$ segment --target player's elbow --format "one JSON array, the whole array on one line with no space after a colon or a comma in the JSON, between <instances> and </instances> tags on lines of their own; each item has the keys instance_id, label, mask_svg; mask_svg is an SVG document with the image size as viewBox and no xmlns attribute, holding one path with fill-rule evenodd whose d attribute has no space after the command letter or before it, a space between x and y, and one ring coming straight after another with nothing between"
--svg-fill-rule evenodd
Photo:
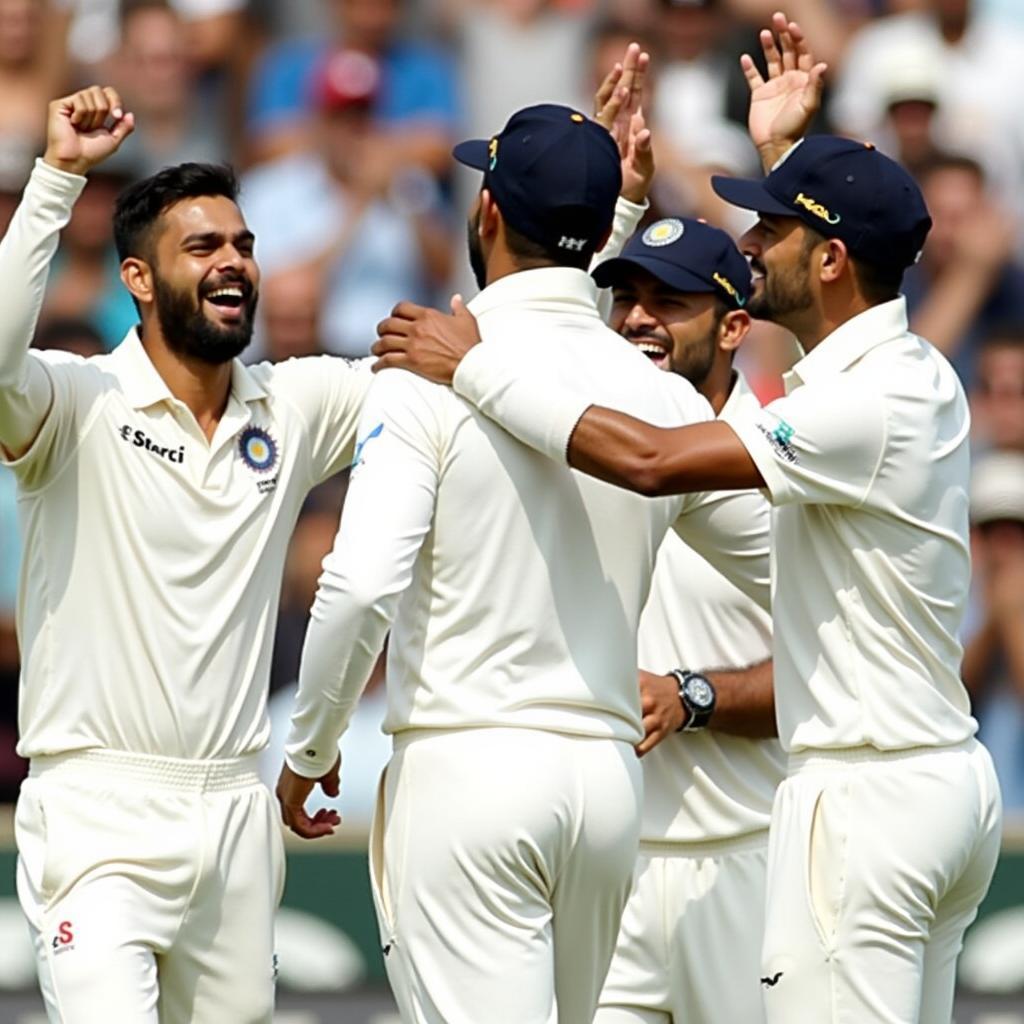
<instances>
[{"instance_id":1,"label":"player's elbow","mask_svg":"<svg viewBox=\"0 0 1024 1024\"><path fill-rule=\"evenodd\" d=\"M672 493L671 486L672 480L661 451L657 447L645 445L632 452L623 469L623 481L626 487L638 494L647 497L657 497Z\"/></svg>"}]
</instances>

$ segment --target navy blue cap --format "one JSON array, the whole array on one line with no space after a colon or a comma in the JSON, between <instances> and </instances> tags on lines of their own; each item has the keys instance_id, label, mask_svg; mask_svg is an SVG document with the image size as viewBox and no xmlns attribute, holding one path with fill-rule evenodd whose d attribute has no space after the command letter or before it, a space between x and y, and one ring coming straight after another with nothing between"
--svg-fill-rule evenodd
<instances>
[{"instance_id":1,"label":"navy blue cap","mask_svg":"<svg viewBox=\"0 0 1024 1024\"><path fill-rule=\"evenodd\" d=\"M770 215L796 217L827 237L843 240L852 255L878 267L898 270L917 262L932 222L919 187L903 167L868 144L834 136L823 135L804 138L764 179L756 180L712 176L712 186L718 195L734 205Z\"/></svg>"},{"instance_id":2,"label":"navy blue cap","mask_svg":"<svg viewBox=\"0 0 1024 1024\"><path fill-rule=\"evenodd\" d=\"M726 232L701 221L690 218L667 218L655 222L629 240L620 256L600 263L591 274L600 287L612 287L620 280L623 273L637 267L647 271L664 283L681 292L715 293L734 309L744 308L752 289L751 272L746 259Z\"/></svg>"},{"instance_id":3,"label":"navy blue cap","mask_svg":"<svg viewBox=\"0 0 1024 1024\"><path fill-rule=\"evenodd\" d=\"M621 160L616 143L604 128L570 107L543 103L514 113L500 134L489 139L461 142L452 152L457 161L484 172L484 183L510 226L532 240L556 248L579 252L597 249L612 224L616 199L621 189Z\"/></svg>"}]
</instances>

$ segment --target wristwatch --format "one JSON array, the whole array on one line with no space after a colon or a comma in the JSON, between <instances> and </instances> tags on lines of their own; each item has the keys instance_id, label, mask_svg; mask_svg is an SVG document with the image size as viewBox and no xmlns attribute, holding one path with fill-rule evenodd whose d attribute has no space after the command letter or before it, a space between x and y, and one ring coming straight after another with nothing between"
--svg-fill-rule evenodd
<instances>
[{"instance_id":1,"label":"wristwatch","mask_svg":"<svg viewBox=\"0 0 1024 1024\"><path fill-rule=\"evenodd\" d=\"M684 724L676 731L685 732L697 731L707 726L715 709L716 693L713 685L707 677L699 673L684 669L678 668L670 670L678 683L679 698L686 714Z\"/></svg>"}]
</instances>

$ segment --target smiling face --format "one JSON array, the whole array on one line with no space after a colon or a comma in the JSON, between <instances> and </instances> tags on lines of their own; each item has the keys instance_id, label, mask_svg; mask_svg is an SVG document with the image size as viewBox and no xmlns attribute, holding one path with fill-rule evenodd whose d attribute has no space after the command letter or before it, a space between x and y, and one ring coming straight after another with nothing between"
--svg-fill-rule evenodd
<instances>
[{"instance_id":1,"label":"smiling face","mask_svg":"<svg viewBox=\"0 0 1024 1024\"><path fill-rule=\"evenodd\" d=\"M251 340L260 273L253 257L254 237L245 224L237 205L225 196L201 196L180 201L163 212L158 223L151 265L152 284L151 297L165 342L174 351L214 365L229 361L242 352Z\"/></svg>"},{"instance_id":2,"label":"smiling face","mask_svg":"<svg viewBox=\"0 0 1024 1024\"><path fill-rule=\"evenodd\" d=\"M629 271L613 288L614 303L610 323L613 329L641 350L658 368L680 374L698 388L704 383L713 366L718 348L719 329L723 316L723 306L713 293L682 292L662 282L645 270L637 267Z\"/></svg>"},{"instance_id":3,"label":"smiling face","mask_svg":"<svg viewBox=\"0 0 1024 1024\"><path fill-rule=\"evenodd\" d=\"M746 308L753 318L769 320L786 327L792 327L796 319L810 311L814 305L810 268L812 250L819 240L796 218L762 214L756 224L741 237L740 249L749 260L753 276L754 292Z\"/></svg>"}]
</instances>

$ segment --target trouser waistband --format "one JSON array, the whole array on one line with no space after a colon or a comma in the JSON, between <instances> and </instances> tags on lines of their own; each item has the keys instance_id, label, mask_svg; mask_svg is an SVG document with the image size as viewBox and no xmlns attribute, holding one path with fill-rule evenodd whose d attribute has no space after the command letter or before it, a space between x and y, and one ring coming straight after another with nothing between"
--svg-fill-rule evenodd
<instances>
[{"instance_id":1,"label":"trouser waistband","mask_svg":"<svg viewBox=\"0 0 1024 1024\"><path fill-rule=\"evenodd\" d=\"M976 738L970 737L958 743L938 746L921 746L890 750L884 750L870 746L865 746L831 749L813 749L801 751L791 754L788 761L789 774L809 768L845 765L895 762L948 753L969 752L975 749L978 745Z\"/></svg>"},{"instance_id":2,"label":"trouser waistband","mask_svg":"<svg viewBox=\"0 0 1024 1024\"><path fill-rule=\"evenodd\" d=\"M639 848L642 854L657 856L704 858L751 851L768 848L768 829L763 829L755 832L726 838L687 842L680 841L656 840L641 838Z\"/></svg>"},{"instance_id":3,"label":"trouser waistband","mask_svg":"<svg viewBox=\"0 0 1024 1024\"><path fill-rule=\"evenodd\" d=\"M235 758L205 760L163 757L127 752L104 750L86 750L31 758L29 775L33 778L49 777L60 778L98 777L131 786L145 785L180 791L215 791L242 788L261 782L257 771L258 754Z\"/></svg>"}]
</instances>

